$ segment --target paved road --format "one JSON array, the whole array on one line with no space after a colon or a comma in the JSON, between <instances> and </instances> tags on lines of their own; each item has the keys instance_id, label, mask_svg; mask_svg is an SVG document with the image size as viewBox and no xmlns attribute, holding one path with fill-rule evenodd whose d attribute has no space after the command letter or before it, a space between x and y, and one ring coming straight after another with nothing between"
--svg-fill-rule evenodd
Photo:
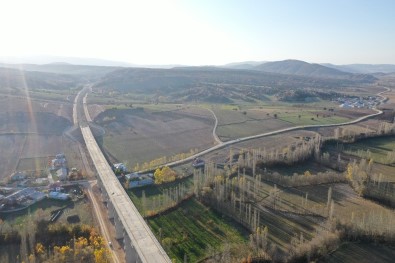
<instances>
[{"instance_id":1,"label":"paved road","mask_svg":"<svg viewBox=\"0 0 395 263\"><path fill-rule=\"evenodd\" d=\"M88 122L92 122L92 120L89 113L87 105L87 99L88 91L83 98L83 107L86 119Z\"/></svg>"},{"instance_id":2,"label":"paved road","mask_svg":"<svg viewBox=\"0 0 395 263\"><path fill-rule=\"evenodd\" d=\"M74 100L73 105L73 123L74 125L78 125L77 106L78 101L80 96L84 89L81 89L77 94Z\"/></svg>"},{"instance_id":3,"label":"paved road","mask_svg":"<svg viewBox=\"0 0 395 263\"><path fill-rule=\"evenodd\" d=\"M231 145L242 142L250 140L279 134L291 131L304 129L309 128L329 127L333 127L353 124L358 123L372 117L379 115L383 113L382 111L375 108L372 109L377 113L370 114L351 121L341 123L333 124L308 125L295 126L293 127L278 130L261 134L240 138L222 143L214 146L203 151L186 158L185 159L167 163L161 166L173 166L185 163L194 160L194 159L203 155L225 147ZM376 95L382 97L380 104L385 102L386 97L382 96L383 93L390 91L390 88L384 88L387 90L380 92Z\"/></svg>"}]
</instances>

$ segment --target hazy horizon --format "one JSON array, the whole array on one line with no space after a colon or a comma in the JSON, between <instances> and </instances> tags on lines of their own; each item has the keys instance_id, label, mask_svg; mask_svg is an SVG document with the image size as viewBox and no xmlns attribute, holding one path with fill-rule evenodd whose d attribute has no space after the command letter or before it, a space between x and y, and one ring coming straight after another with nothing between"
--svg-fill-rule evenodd
<instances>
[{"instance_id":1,"label":"hazy horizon","mask_svg":"<svg viewBox=\"0 0 395 263\"><path fill-rule=\"evenodd\" d=\"M140 65L223 65L228 63L248 61L275 61L289 59L296 59L312 63L353 64L395 64L395 37L392 33L395 28L395 19L391 13L395 6L395 2L386 0L377 2L351 0L346 2L337 0L328 2L307 0L303 1L205 1L90 1L67 1L57 2L45 0L31 1L16 0L1 3L0 28L3 40L0 44L0 57L43 56L56 56L91 59L102 59Z\"/></svg>"},{"instance_id":2,"label":"hazy horizon","mask_svg":"<svg viewBox=\"0 0 395 263\"><path fill-rule=\"evenodd\" d=\"M0 56L0 63L11 64L35 64L40 65L62 63L73 65L82 65L105 66L114 66L137 67L158 67L165 66L163 67L180 66L228 66L242 64L246 64L257 65L269 62L273 62L291 60L297 60L291 58L280 60L275 60L271 61L267 60L262 60L234 61L229 63L221 64L201 64L197 65L169 63L170 64L138 64L131 62L122 61L103 58L83 57L71 57L52 55L32 55L28 56ZM355 63L337 64L331 63L324 61L307 61L302 59L298 59L298 61L302 61L313 64L321 64L319 65L331 64L335 66L360 65L395 65L395 63L382 63L378 64L372 63Z\"/></svg>"}]
</instances>

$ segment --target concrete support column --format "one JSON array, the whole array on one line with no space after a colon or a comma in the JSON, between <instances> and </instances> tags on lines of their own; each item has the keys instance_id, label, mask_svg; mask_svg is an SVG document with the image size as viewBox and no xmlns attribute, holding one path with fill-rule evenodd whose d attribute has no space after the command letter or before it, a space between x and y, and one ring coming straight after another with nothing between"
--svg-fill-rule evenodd
<instances>
[{"instance_id":1,"label":"concrete support column","mask_svg":"<svg viewBox=\"0 0 395 263\"><path fill-rule=\"evenodd\" d=\"M98 185L101 191L103 191L104 188L103 185L102 181L98 178L97 183L98 181Z\"/></svg>"},{"instance_id":2,"label":"concrete support column","mask_svg":"<svg viewBox=\"0 0 395 263\"><path fill-rule=\"evenodd\" d=\"M120 220L118 215L116 213L114 216L115 231L116 229L115 237L116 239L120 239L124 238L124 228L121 221Z\"/></svg>"},{"instance_id":3,"label":"concrete support column","mask_svg":"<svg viewBox=\"0 0 395 263\"><path fill-rule=\"evenodd\" d=\"M126 232L124 235L124 245L125 257L125 261L128 263L136 263L141 262L139 259L137 254Z\"/></svg>"},{"instance_id":4,"label":"concrete support column","mask_svg":"<svg viewBox=\"0 0 395 263\"><path fill-rule=\"evenodd\" d=\"M107 203L108 214L108 218L111 219L115 218L114 217L114 208L113 204L109 201Z\"/></svg>"},{"instance_id":5,"label":"concrete support column","mask_svg":"<svg viewBox=\"0 0 395 263\"><path fill-rule=\"evenodd\" d=\"M104 203L110 202L109 201L109 197L106 191L102 191L102 195L103 199L102 197Z\"/></svg>"}]
</instances>

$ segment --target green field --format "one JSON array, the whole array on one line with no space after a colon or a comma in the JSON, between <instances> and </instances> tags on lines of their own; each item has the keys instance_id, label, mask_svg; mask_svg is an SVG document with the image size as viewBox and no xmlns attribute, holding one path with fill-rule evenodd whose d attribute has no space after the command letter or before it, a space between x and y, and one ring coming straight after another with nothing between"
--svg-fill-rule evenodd
<instances>
[{"instance_id":1,"label":"green field","mask_svg":"<svg viewBox=\"0 0 395 263\"><path fill-rule=\"evenodd\" d=\"M136 104L141 104L145 102L150 100L151 96L146 95L129 93L123 94L115 93L105 94L91 93L88 97L88 103L91 104L99 104L106 105L119 106L123 104L129 105L132 102L134 107L136 102ZM145 105L147 104L142 104Z\"/></svg>"},{"instance_id":2,"label":"green field","mask_svg":"<svg viewBox=\"0 0 395 263\"><path fill-rule=\"evenodd\" d=\"M295 125L314 125L333 124L346 122L350 120L350 119L344 117L333 115L327 117L323 117L321 112L320 114L319 112L319 117L316 116L318 115L312 112L304 111L303 112L297 113L294 112L290 113L281 114L278 118L284 121L289 122Z\"/></svg>"},{"instance_id":3,"label":"green field","mask_svg":"<svg viewBox=\"0 0 395 263\"><path fill-rule=\"evenodd\" d=\"M278 246L280 250L284 252L288 250L291 239L296 235L303 234L304 238L309 239L313 237L315 231L318 226L314 221L296 215L291 218L281 213L271 212L266 211L261 213L260 221L262 226L267 226L269 231L268 239L274 244ZM142 191L144 191L147 199L159 198L164 189L168 189L177 185L177 182L163 186L152 186L130 190L128 192L135 205L141 210L141 201ZM304 191L283 191L280 195L282 200L277 209L292 211L299 208L304 199ZM202 205L193 199L181 204L181 208L155 219L149 219L149 222L154 221L161 221L161 225L157 227L155 231L159 231L159 227L163 227L162 217L165 222L173 220L173 217L178 217L181 212L190 206L194 209L202 209ZM273 189L272 185L266 183L262 183L259 195L264 198L268 196ZM318 211L325 201L308 200L308 206L317 208ZM203 229L210 228L211 223L206 220L201 220L198 225ZM219 242L216 236L210 235L206 237L208 243ZM170 227L167 237L176 238L177 232ZM193 187L192 178L184 179L184 183L191 188ZM199 250L201 245L198 243L197 248L190 244L191 250ZM172 253L176 254L182 252L177 252L180 248L176 248ZM323 196L326 196L326 191L323 191ZM182 258L183 254L177 254ZM203 209L208 211L208 208Z\"/></svg>"},{"instance_id":4,"label":"green field","mask_svg":"<svg viewBox=\"0 0 395 263\"><path fill-rule=\"evenodd\" d=\"M151 185L143 187L140 187L132 189L128 189L127 192L134 204L141 213L142 211L142 195L144 191L147 201L153 201L155 198L158 203L162 201L163 198L162 195L164 191L172 189L182 184L188 191L193 192L193 177L187 177L187 178L181 179L174 182L160 185Z\"/></svg>"},{"instance_id":5,"label":"green field","mask_svg":"<svg viewBox=\"0 0 395 263\"><path fill-rule=\"evenodd\" d=\"M176 262L184 262L184 255L186 255L189 262L197 262L209 256L210 251L220 252L225 242L231 245L245 243L248 238L248 232L231 219L221 215L209 208L194 199L190 199L182 204L179 208L169 213L147 221L157 237L161 240L164 247L170 258L176 260Z\"/></svg>"},{"instance_id":6,"label":"green field","mask_svg":"<svg viewBox=\"0 0 395 263\"><path fill-rule=\"evenodd\" d=\"M388 164L393 162L390 157L388 160L387 155L390 153L395 151L395 139L394 135L389 137L382 137L365 139L351 144L344 144L343 152L352 155L357 156L363 158L372 158L376 162L384 164ZM369 150L370 154L366 152Z\"/></svg>"},{"instance_id":7,"label":"green field","mask_svg":"<svg viewBox=\"0 0 395 263\"><path fill-rule=\"evenodd\" d=\"M267 168L267 171L273 172L277 172L281 175L287 176L291 176L295 173L299 174L303 174L307 171L308 171L313 174L320 173L318 172L334 171L318 163L311 161L305 161L307 162L300 163L293 165L278 165L273 167Z\"/></svg>"},{"instance_id":8,"label":"green field","mask_svg":"<svg viewBox=\"0 0 395 263\"><path fill-rule=\"evenodd\" d=\"M322 150L322 152L329 152L337 154L338 152L349 155L354 156L360 158L369 159L373 159L375 163L372 169L372 174L383 175L383 180L390 182L395 182L395 166L393 165L395 162L395 136L388 136L384 137L380 137L364 139L358 141L353 143L348 144L342 143L334 143L326 144Z\"/></svg>"},{"instance_id":9,"label":"green field","mask_svg":"<svg viewBox=\"0 0 395 263\"><path fill-rule=\"evenodd\" d=\"M281 121L275 121L269 120L267 121L251 121L228 125L224 125L218 126L217 131L216 129L217 134L223 141L250 136L253 135L264 133L275 130L291 126ZM274 122L275 128L271 128L274 126L269 125Z\"/></svg>"},{"instance_id":10,"label":"green field","mask_svg":"<svg viewBox=\"0 0 395 263\"><path fill-rule=\"evenodd\" d=\"M74 98L75 93L70 90L72 89L64 91L60 90L53 91L51 90L37 90L29 91L29 96L33 98L49 100L62 101L68 101L67 98L70 95L69 100L71 103Z\"/></svg>"},{"instance_id":11,"label":"green field","mask_svg":"<svg viewBox=\"0 0 395 263\"><path fill-rule=\"evenodd\" d=\"M300 108L296 109L290 105L286 106L277 104L274 106L263 106L250 108L231 105L212 108L218 119L218 124L217 133L223 140L227 140L259 134L293 126L304 125L316 125L341 123L349 121L351 119L345 117L336 115L321 108L312 108L310 104L304 108L300 106Z\"/></svg>"}]
</instances>

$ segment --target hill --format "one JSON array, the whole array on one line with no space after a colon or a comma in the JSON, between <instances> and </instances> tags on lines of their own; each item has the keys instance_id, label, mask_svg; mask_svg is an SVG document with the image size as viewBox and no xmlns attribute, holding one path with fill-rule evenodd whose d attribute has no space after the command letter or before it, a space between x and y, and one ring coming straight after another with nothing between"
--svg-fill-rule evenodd
<instances>
[{"instance_id":1,"label":"hill","mask_svg":"<svg viewBox=\"0 0 395 263\"><path fill-rule=\"evenodd\" d=\"M23 89L27 88L32 89L68 89L74 87L81 79L68 75L62 74L58 74L43 72L33 72L15 69L7 68L0 68L0 89Z\"/></svg>"},{"instance_id":2,"label":"hill","mask_svg":"<svg viewBox=\"0 0 395 263\"><path fill-rule=\"evenodd\" d=\"M119 69L120 67L101 66L81 65L75 65L67 63L61 62L54 63L40 65L36 64L0 64L0 67L15 69L27 71L42 72L52 73L66 75L74 75L77 77L82 77L90 79L88 80L93 80L99 78L112 71Z\"/></svg>"},{"instance_id":3,"label":"hill","mask_svg":"<svg viewBox=\"0 0 395 263\"><path fill-rule=\"evenodd\" d=\"M68 57L64 56L25 56L21 57L5 56L0 56L0 63L13 64L37 64L39 65L55 63L63 63L75 65L84 65L99 66L122 67L128 67L133 66L132 64L123 62L109 60L93 58Z\"/></svg>"},{"instance_id":4,"label":"hill","mask_svg":"<svg viewBox=\"0 0 395 263\"><path fill-rule=\"evenodd\" d=\"M366 79L332 78L314 78L306 76L274 73L252 70L241 70L210 67L183 67L185 68L161 69L133 68L127 68L121 69L111 72L101 79L94 87L96 89L109 90L116 90L120 92L125 92L156 95L157 96L167 96L177 100L190 101L230 102L229 99L235 100L240 99L261 99L266 95L272 95L280 90L289 89L311 88L318 89L338 89L342 87L356 84L365 83ZM370 81L375 78L369 78Z\"/></svg>"},{"instance_id":5,"label":"hill","mask_svg":"<svg viewBox=\"0 0 395 263\"><path fill-rule=\"evenodd\" d=\"M321 64L321 65L332 68L340 70L345 72L354 73L370 74L375 73L394 73L395 71L395 65L391 64L354 64L340 65L336 65L327 63L325 64Z\"/></svg>"},{"instance_id":6,"label":"hill","mask_svg":"<svg viewBox=\"0 0 395 263\"><path fill-rule=\"evenodd\" d=\"M323 78L346 79L356 81L360 81L365 82L374 81L375 79L373 76L360 74L355 74L338 70L338 69L328 67L318 64L313 64L302 61L296 60L283 60L285 61L268 62L257 66L253 69L258 70L274 73L288 74L318 78Z\"/></svg>"},{"instance_id":7,"label":"hill","mask_svg":"<svg viewBox=\"0 0 395 263\"><path fill-rule=\"evenodd\" d=\"M220 67L224 68L235 69L243 69L254 70L255 67L264 63L266 62L249 61L245 61L243 62L237 62L226 64Z\"/></svg>"}]
</instances>

